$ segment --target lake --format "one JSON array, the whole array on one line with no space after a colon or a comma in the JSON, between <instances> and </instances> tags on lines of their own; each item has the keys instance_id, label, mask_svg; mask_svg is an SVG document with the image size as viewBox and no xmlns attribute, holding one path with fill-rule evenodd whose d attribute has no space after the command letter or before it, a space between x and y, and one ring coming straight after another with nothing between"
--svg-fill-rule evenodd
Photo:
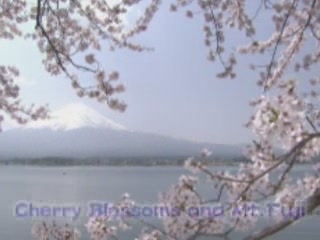
<instances>
[{"instance_id":1,"label":"lake","mask_svg":"<svg viewBox=\"0 0 320 240\"><path fill-rule=\"evenodd\" d=\"M83 225L87 219L88 209L88 203L94 201L110 202L111 203L118 201L121 197L123 193L128 192L135 201L140 204L156 204L159 192L167 191L170 185L176 183L180 175L190 173L181 167L40 167L18 166L0 166L0 240L12 240L19 239L30 240L34 239L31 233L32 219L28 218L19 218L15 216L15 208L18 201L27 201L41 205L41 202L48 203L56 203L62 205L74 205L81 206L81 210L80 217L73 222L74 225L79 226L82 235L82 239L87 240L88 237L84 231ZM314 216L304 220L290 227L272 239L282 240L297 239L319 240L319 216ZM294 171L297 176L305 173L311 169L307 166L300 166ZM131 232L123 233L120 238L125 240L134 239L133 233L134 229ZM205 194L210 194L210 191L204 187L199 190ZM233 239L240 239L243 234L237 233ZM236 167L227 167L232 171ZM64 217L58 219L68 221ZM33 220L40 220L38 217Z\"/></svg>"}]
</instances>

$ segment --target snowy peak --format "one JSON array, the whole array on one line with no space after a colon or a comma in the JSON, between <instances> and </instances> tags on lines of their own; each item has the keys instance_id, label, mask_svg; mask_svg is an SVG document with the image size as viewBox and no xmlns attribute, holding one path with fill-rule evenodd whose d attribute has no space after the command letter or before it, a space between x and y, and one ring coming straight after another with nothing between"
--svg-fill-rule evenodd
<instances>
[{"instance_id":1,"label":"snowy peak","mask_svg":"<svg viewBox=\"0 0 320 240\"><path fill-rule=\"evenodd\" d=\"M125 130L125 127L119 124L114 122L96 111L83 104L70 104L56 111L52 112L49 119L31 122L22 128L33 129L37 129L48 128L54 130L61 130L65 131L87 127L96 128L105 128L117 130Z\"/></svg>"}]
</instances>

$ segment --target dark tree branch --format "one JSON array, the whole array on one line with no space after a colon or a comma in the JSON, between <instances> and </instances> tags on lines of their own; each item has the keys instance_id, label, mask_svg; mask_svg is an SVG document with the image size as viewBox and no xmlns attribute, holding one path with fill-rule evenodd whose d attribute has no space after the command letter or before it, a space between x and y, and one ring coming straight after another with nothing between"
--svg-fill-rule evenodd
<instances>
[{"instance_id":1,"label":"dark tree branch","mask_svg":"<svg viewBox=\"0 0 320 240\"><path fill-rule=\"evenodd\" d=\"M286 16L281 28L280 33L274 48L270 62L267 68L267 75L265 81L264 91L265 93L268 89L267 82L269 78L270 77L272 72L272 68L274 64L275 59L278 48L282 39L283 33L286 27L288 21L290 17L292 11L295 7L297 0L294 0Z\"/></svg>"},{"instance_id":2,"label":"dark tree branch","mask_svg":"<svg viewBox=\"0 0 320 240\"><path fill-rule=\"evenodd\" d=\"M36 24L35 28L37 29L40 25L41 23L41 0L37 0L37 11L36 20Z\"/></svg>"}]
</instances>

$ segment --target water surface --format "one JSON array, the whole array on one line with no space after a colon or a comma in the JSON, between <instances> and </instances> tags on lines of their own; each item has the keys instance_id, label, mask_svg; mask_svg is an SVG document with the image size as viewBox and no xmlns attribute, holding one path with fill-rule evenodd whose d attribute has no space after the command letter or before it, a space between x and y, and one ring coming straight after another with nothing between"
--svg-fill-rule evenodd
<instances>
[{"instance_id":1,"label":"water surface","mask_svg":"<svg viewBox=\"0 0 320 240\"><path fill-rule=\"evenodd\" d=\"M156 204L159 192L167 191L170 185L176 182L181 174L188 174L189 172L180 167L45 167L1 166L0 169L0 239L2 240L20 239L29 240L33 239L31 232L32 221L29 219L24 219L15 217L15 207L17 202L21 200L31 201L35 203L44 202L56 203L61 205L72 204L77 206L81 206L81 217L72 223L84 231L83 225L87 219L88 211L88 203L94 200L112 203L118 201L121 197L123 193L128 192L137 203L142 204ZM288 228L280 234L271 238L281 240L298 239L319 240L319 215L305 220ZM295 172L296 177L302 175L311 169L307 166L300 166ZM124 233L121 239L127 240L134 239L133 232ZM212 191L204 186L198 190L206 195L212 195ZM243 234L237 233L233 239L239 239ZM231 171L235 170L235 167L227 167ZM81 239L88 239L85 233ZM65 221L70 220L59 218Z\"/></svg>"}]
</instances>

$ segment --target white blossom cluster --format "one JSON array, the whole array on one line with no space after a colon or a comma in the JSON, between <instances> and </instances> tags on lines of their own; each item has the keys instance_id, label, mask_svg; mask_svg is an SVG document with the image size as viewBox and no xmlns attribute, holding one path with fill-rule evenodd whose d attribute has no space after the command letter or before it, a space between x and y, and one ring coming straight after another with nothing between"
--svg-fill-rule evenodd
<instances>
[{"instance_id":1,"label":"white blossom cluster","mask_svg":"<svg viewBox=\"0 0 320 240\"><path fill-rule=\"evenodd\" d=\"M108 218L103 216L99 216L99 217L90 218L87 224L86 225L87 230L90 236L93 240L98 240L109 239L116 235L117 228L113 225L111 223L109 224Z\"/></svg>"},{"instance_id":2,"label":"white blossom cluster","mask_svg":"<svg viewBox=\"0 0 320 240\"><path fill-rule=\"evenodd\" d=\"M55 224L57 223L49 224L48 224L44 222L33 225L32 234L37 238L35 239L47 240L51 239L72 240L79 240L80 238L80 234L78 230L68 225L62 226Z\"/></svg>"}]
</instances>

